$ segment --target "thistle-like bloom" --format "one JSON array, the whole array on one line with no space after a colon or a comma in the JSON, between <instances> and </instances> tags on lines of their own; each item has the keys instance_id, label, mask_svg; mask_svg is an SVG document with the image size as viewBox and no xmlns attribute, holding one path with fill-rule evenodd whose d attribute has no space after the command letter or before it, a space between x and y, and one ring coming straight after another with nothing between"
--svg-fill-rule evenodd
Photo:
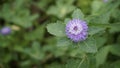
<instances>
[{"instance_id":1,"label":"thistle-like bloom","mask_svg":"<svg viewBox=\"0 0 120 68\"><path fill-rule=\"evenodd\" d=\"M11 33L11 28L9 27L3 27L0 31L1 34L3 35L7 35Z\"/></svg>"},{"instance_id":2,"label":"thistle-like bloom","mask_svg":"<svg viewBox=\"0 0 120 68\"><path fill-rule=\"evenodd\" d=\"M72 41L77 42L85 40L87 37L88 32L86 31L88 31L88 27L86 22L82 20L78 19L72 19L74 20L70 20L66 25L66 31L65 29L67 37L71 39Z\"/></svg>"}]
</instances>

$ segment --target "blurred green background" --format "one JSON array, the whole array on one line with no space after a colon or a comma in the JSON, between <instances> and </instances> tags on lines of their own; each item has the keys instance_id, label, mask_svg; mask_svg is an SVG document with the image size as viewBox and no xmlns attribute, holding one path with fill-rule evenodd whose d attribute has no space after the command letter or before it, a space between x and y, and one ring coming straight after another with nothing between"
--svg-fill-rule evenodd
<instances>
[{"instance_id":1,"label":"blurred green background","mask_svg":"<svg viewBox=\"0 0 120 68\"><path fill-rule=\"evenodd\" d=\"M79 68L78 66L80 61L82 60L81 57L83 57L83 53L81 56L81 51L80 53L79 49L70 47L65 45L69 45L69 43L65 42L67 40L56 41L60 39L48 33L46 27L47 24L56 22L57 20L64 21L64 19L69 18L73 12L76 8L80 8L85 15L86 18L89 23L90 21L90 25L94 23L98 24L94 26L97 26L93 28L91 34L95 34L92 36L94 36L98 50L98 52L94 54L87 54L88 60L87 58L85 62L83 62L81 67L80 68L120 68L120 0L110 0L106 1L102 0L0 0L0 27L1 29L6 26L11 28L11 33L8 35L4 35L0 34L0 68ZM97 25L101 25L98 28Z\"/></svg>"}]
</instances>

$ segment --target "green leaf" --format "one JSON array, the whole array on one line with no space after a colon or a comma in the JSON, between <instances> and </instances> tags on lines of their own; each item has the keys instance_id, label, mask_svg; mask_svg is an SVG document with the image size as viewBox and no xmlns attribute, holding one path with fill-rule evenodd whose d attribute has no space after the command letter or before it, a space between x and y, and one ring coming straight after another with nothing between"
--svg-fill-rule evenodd
<instances>
[{"instance_id":1,"label":"green leaf","mask_svg":"<svg viewBox=\"0 0 120 68\"><path fill-rule=\"evenodd\" d=\"M0 47L3 48L8 47L10 43L11 42L7 39L3 37L2 39L0 36Z\"/></svg>"},{"instance_id":2,"label":"green leaf","mask_svg":"<svg viewBox=\"0 0 120 68\"><path fill-rule=\"evenodd\" d=\"M110 49L110 46L106 46L100 49L100 50L96 55L96 60L97 66L98 66L104 63L105 62Z\"/></svg>"},{"instance_id":3,"label":"green leaf","mask_svg":"<svg viewBox=\"0 0 120 68\"><path fill-rule=\"evenodd\" d=\"M27 8L22 8L21 6L25 5L22 3L25 1L22 0L20 1L16 1L17 3L14 3L17 5L13 7L12 8L10 4L4 4L0 13L0 17L1 17L7 21L5 22L9 22L7 23L11 22L17 25L21 26L25 28L31 27L33 22L34 22L35 19L37 19L39 15L37 14L35 14L31 15L29 9ZM13 8L12 10L10 9ZM18 2L19 2L20 3L18 3ZM21 10L22 10L22 11L21 12ZM7 13L8 12L10 13Z\"/></svg>"},{"instance_id":4,"label":"green leaf","mask_svg":"<svg viewBox=\"0 0 120 68\"><path fill-rule=\"evenodd\" d=\"M46 68L65 68L64 65L56 62L53 63L49 65L46 65Z\"/></svg>"},{"instance_id":5,"label":"green leaf","mask_svg":"<svg viewBox=\"0 0 120 68\"><path fill-rule=\"evenodd\" d=\"M79 49L84 52L89 53L96 53L97 51L96 41L91 37L88 38L88 39L84 41L79 43L78 46L79 44Z\"/></svg>"},{"instance_id":6,"label":"green leaf","mask_svg":"<svg viewBox=\"0 0 120 68\"><path fill-rule=\"evenodd\" d=\"M88 57L89 63L89 68L96 68L96 60L94 54L90 54L86 57Z\"/></svg>"},{"instance_id":7,"label":"green leaf","mask_svg":"<svg viewBox=\"0 0 120 68\"><path fill-rule=\"evenodd\" d=\"M18 17L17 15L15 16L14 17L12 20L9 21L13 21L12 22L25 28L31 27L33 22L38 16L37 14L33 15L28 15L22 14L25 16L20 17L20 12ZM30 12L25 11L27 12L23 12L27 14L28 13Z\"/></svg>"},{"instance_id":8,"label":"green leaf","mask_svg":"<svg viewBox=\"0 0 120 68\"><path fill-rule=\"evenodd\" d=\"M116 45L118 44L114 45L116 44L112 45L112 47L111 45L110 52L115 55L120 56L120 45Z\"/></svg>"},{"instance_id":9,"label":"green leaf","mask_svg":"<svg viewBox=\"0 0 120 68\"><path fill-rule=\"evenodd\" d=\"M2 59L4 63L8 63L12 58L12 57L11 53L7 53L9 54L5 53Z\"/></svg>"},{"instance_id":10,"label":"green leaf","mask_svg":"<svg viewBox=\"0 0 120 68\"><path fill-rule=\"evenodd\" d=\"M119 26L120 28L120 23L118 22L119 23L112 24L109 26L110 30L109 29L110 33L120 32Z\"/></svg>"},{"instance_id":11,"label":"green leaf","mask_svg":"<svg viewBox=\"0 0 120 68\"><path fill-rule=\"evenodd\" d=\"M89 63L88 59L84 57L85 58L79 59L70 59L67 61L66 68L89 68Z\"/></svg>"},{"instance_id":12,"label":"green leaf","mask_svg":"<svg viewBox=\"0 0 120 68\"><path fill-rule=\"evenodd\" d=\"M19 64L21 68L30 68L29 64L30 66L32 64L31 60L25 60L23 61Z\"/></svg>"},{"instance_id":13,"label":"green leaf","mask_svg":"<svg viewBox=\"0 0 120 68\"><path fill-rule=\"evenodd\" d=\"M111 68L120 68L120 60L119 60L115 61L115 62L111 64Z\"/></svg>"},{"instance_id":14,"label":"green leaf","mask_svg":"<svg viewBox=\"0 0 120 68\"><path fill-rule=\"evenodd\" d=\"M48 24L47 27L47 29L49 33L59 37L61 37L65 36L65 24L59 23L51 23L53 24Z\"/></svg>"},{"instance_id":15,"label":"green leaf","mask_svg":"<svg viewBox=\"0 0 120 68\"><path fill-rule=\"evenodd\" d=\"M56 5L52 6L51 5L47 12L49 14L51 14L58 17L59 18L64 18L68 13L72 12L75 8L76 7L71 4L65 4L62 2L57 1ZM68 3L68 2L67 1L67 3Z\"/></svg>"},{"instance_id":16,"label":"green leaf","mask_svg":"<svg viewBox=\"0 0 120 68\"><path fill-rule=\"evenodd\" d=\"M25 40L36 40L37 39L42 40L42 39L44 35L44 27L42 26L40 26L33 31L29 32L24 35Z\"/></svg>"},{"instance_id":17,"label":"green leaf","mask_svg":"<svg viewBox=\"0 0 120 68\"><path fill-rule=\"evenodd\" d=\"M39 42L35 41L32 43L32 47L30 48L26 48L24 52L32 58L38 60L40 60L44 58L45 56L45 54L40 45Z\"/></svg>"},{"instance_id":18,"label":"green leaf","mask_svg":"<svg viewBox=\"0 0 120 68\"><path fill-rule=\"evenodd\" d=\"M92 14L93 14L97 13L99 9L100 9L103 4L103 2L98 0L94 0L92 4Z\"/></svg>"},{"instance_id":19,"label":"green leaf","mask_svg":"<svg viewBox=\"0 0 120 68\"><path fill-rule=\"evenodd\" d=\"M66 24L72 19L69 18L65 18L64 23Z\"/></svg>"},{"instance_id":20,"label":"green leaf","mask_svg":"<svg viewBox=\"0 0 120 68\"><path fill-rule=\"evenodd\" d=\"M104 35L103 37L99 36L101 37L95 37L96 39L96 43L98 48L102 47L105 43L106 43L107 39Z\"/></svg>"},{"instance_id":21,"label":"green leaf","mask_svg":"<svg viewBox=\"0 0 120 68\"><path fill-rule=\"evenodd\" d=\"M104 27L94 26L90 26L88 32L88 34L92 36L93 35L94 35L98 33L104 32L105 28Z\"/></svg>"},{"instance_id":22,"label":"green leaf","mask_svg":"<svg viewBox=\"0 0 120 68\"><path fill-rule=\"evenodd\" d=\"M120 60L115 60L117 61L107 62L99 67L102 68L120 68Z\"/></svg>"},{"instance_id":23,"label":"green leaf","mask_svg":"<svg viewBox=\"0 0 120 68\"><path fill-rule=\"evenodd\" d=\"M116 18L119 22L120 21L119 16L120 18L120 14L119 9L115 9L112 13L112 17Z\"/></svg>"},{"instance_id":24,"label":"green leaf","mask_svg":"<svg viewBox=\"0 0 120 68\"><path fill-rule=\"evenodd\" d=\"M61 37L63 38L58 39L57 43L57 47L58 46L62 47L71 45L72 42L68 39L66 38Z\"/></svg>"},{"instance_id":25,"label":"green leaf","mask_svg":"<svg viewBox=\"0 0 120 68\"><path fill-rule=\"evenodd\" d=\"M86 19L91 25L96 24L101 24L105 25L103 24L108 24L110 19L110 12L105 13L100 15L92 15L87 17Z\"/></svg>"},{"instance_id":26,"label":"green leaf","mask_svg":"<svg viewBox=\"0 0 120 68\"><path fill-rule=\"evenodd\" d=\"M13 47L14 51L20 52L24 52L24 48L23 47L19 45L16 45Z\"/></svg>"},{"instance_id":27,"label":"green leaf","mask_svg":"<svg viewBox=\"0 0 120 68\"><path fill-rule=\"evenodd\" d=\"M67 46L63 47L62 47L58 46L60 47L55 47L52 51L52 52L55 56L56 57L62 56L66 54L66 52L68 49L68 47Z\"/></svg>"},{"instance_id":28,"label":"green leaf","mask_svg":"<svg viewBox=\"0 0 120 68\"><path fill-rule=\"evenodd\" d=\"M84 15L80 9L77 9L73 12L72 17L73 18L82 19L83 20L84 19Z\"/></svg>"}]
</instances>

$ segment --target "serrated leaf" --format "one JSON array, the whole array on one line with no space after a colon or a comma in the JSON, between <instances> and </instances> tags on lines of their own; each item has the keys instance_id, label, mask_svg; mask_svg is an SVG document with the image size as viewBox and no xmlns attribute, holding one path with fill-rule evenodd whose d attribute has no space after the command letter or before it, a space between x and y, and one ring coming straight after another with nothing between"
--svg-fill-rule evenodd
<instances>
[{"instance_id":1,"label":"serrated leaf","mask_svg":"<svg viewBox=\"0 0 120 68\"><path fill-rule=\"evenodd\" d=\"M97 51L96 41L91 37L89 38L88 39L84 41L79 43L78 46L79 44L79 49L84 52L89 53L96 53Z\"/></svg>"},{"instance_id":2,"label":"serrated leaf","mask_svg":"<svg viewBox=\"0 0 120 68\"><path fill-rule=\"evenodd\" d=\"M82 19L83 20L84 19L84 15L80 9L77 9L73 12L72 17L73 18Z\"/></svg>"},{"instance_id":3,"label":"serrated leaf","mask_svg":"<svg viewBox=\"0 0 120 68\"><path fill-rule=\"evenodd\" d=\"M47 27L47 29L49 33L59 37L61 37L65 36L65 24L59 23L51 23L53 24L48 24Z\"/></svg>"},{"instance_id":4,"label":"serrated leaf","mask_svg":"<svg viewBox=\"0 0 120 68\"><path fill-rule=\"evenodd\" d=\"M95 26L91 26L90 28L89 26L88 34L92 36L93 35L104 31L105 29L106 28Z\"/></svg>"},{"instance_id":5,"label":"serrated leaf","mask_svg":"<svg viewBox=\"0 0 120 68\"><path fill-rule=\"evenodd\" d=\"M107 12L109 13L105 13L100 15L95 15L91 16L93 15L87 17L86 20L88 20L89 23L91 23L91 25L94 24L108 24L109 22L110 16L110 12Z\"/></svg>"},{"instance_id":6,"label":"serrated leaf","mask_svg":"<svg viewBox=\"0 0 120 68\"><path fill-rule=\"evenodd\" d=\"M60 38L59 40L58 38L57 45L58 46L62 47L71 45L72 42L70 40L66 38Z\"/></svg>"}]
</instances>

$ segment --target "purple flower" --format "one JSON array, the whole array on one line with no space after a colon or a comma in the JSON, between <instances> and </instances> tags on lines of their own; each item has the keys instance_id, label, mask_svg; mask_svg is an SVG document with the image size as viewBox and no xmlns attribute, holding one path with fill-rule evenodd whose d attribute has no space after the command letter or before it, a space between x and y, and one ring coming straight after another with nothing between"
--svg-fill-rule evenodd
<instances>
[{"instance_id":1,"label":"purple flower","mask_svg":"<svg viewBox=\"0 0 120 68\"><path fill-rule=\"evenodd\" d=\"M9 27L3 27L0 31L1 34L3 35L7 35L11 33L11 28Z\"/></svg>"},{"instance_id":2,"label":"purple flower","mask_svg":"<svg viewBox=\"0 0 120 68\"><path fill-rule=\"evenodd\" d=\"M88 27L85 21L77 19L72 19L74 20L70 20L66 25L66 31L65 29L67 37L71 39L72 41L77 42L85 40L87 37L88 33L87 30L88 32Z\"/></svg>"}]
</instances>

